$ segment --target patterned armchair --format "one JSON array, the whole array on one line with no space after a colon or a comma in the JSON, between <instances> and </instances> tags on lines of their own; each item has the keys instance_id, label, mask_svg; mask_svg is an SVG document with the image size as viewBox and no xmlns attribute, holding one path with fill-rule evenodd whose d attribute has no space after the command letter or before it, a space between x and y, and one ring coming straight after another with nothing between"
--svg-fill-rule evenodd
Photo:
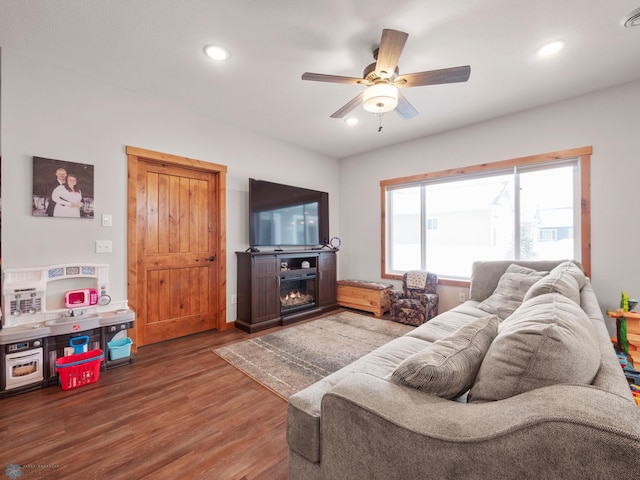
<instances>
[{"instance_id":1,"label":"patterned armchair","mask_svg":"<svg viewBox=\"0 0 640 480\"><path fill-rule=\"evenodd\" d=\"M436 274L424 271L413 270L408 272L403 275L403 291L397 291L393 290L389 292L391 320L411 325L421 325L437 315L438 299L437 290L438 278Z\"/></svg>"}]
</instances>

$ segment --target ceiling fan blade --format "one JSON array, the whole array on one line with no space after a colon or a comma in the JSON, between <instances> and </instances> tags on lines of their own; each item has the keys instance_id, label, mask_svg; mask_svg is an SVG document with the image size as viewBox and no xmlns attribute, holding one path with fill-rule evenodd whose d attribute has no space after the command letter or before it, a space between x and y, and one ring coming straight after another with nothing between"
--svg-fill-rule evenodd
<instances>
[{"instance_id":1,"label":"ceiling fan blade","mask_svg":"<svg viewBox=\"0 0 640 480\"><path fill-rule=\"evenodd\" d=\"M342 118L358 106L362 104L362 99L363 93L361 93L354 98L329 117L334 118Z\"/></svg>"},{"instance_id":2,"label":"ceiling fan blade","mask_svg":"<svg viewBox=\"0 0 640 480\"><path fill-rule=\"evenodd\" d=\"M394 82L397 87L410 87L441 84L451 83L466 82L470 76L470 65L462 66L402 75L398 76Z\"/></svg>"},{"instance_id":3,"label":"ceiling fan blade","mask_svg":"<svg viewBox=\"0 0 640 480\"><path fill-rule=\"evenodd\" d=\"M384 29L382 35L380 45L378 50L375 71L377 76L383 78L390 78L394 73L399 59L409 34L400 31L388 29Z\"/></svg>"},{"instance_id":4,"label":"ceiling fan blade","mask_svg":"<svg viewBox=\"0 0 640 480\"><path fill-rule=\"evenodd\" d=\"M396 112L405 120L408 120L418 115L418 112L408 100L398 91L398 104L396 108Z\"/></svg>"},{"instance_id":5,"label":"ceiling fan blade","mask_svg":"<svg viewBox=\"0 0 640 480\"><path fill-rule=\"evenodd\" d=\"M302 75L302 80L318 81L325 82L335 83L350 84L358 84L362 83L365 84L369 83L360 78L347 77L341 76L329 75L314 73L309 73L307 72Z\"/></svg>"}]
</instances>

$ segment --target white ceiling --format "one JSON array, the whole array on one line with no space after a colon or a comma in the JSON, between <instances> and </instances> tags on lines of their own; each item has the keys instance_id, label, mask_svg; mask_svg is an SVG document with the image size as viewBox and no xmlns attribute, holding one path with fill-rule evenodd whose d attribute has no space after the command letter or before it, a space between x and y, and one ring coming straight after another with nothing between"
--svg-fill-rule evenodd
<instances>
[{"instance_id":1,"label":"white ceiling","mask_svg":"<svg viewBox=\"0 0 640 480\"><path fill-rule=\"evenodd\" d=\"M334 158L344 157L640 79L640 27L623 28L619 21L640 6L640 0L299 0L0 0L0 47L17 49L24 54L129 90L179 103L203 114ZM353 112L361 121L355 128L329 116L363 90L362 86L301 81L303 71L360 77L365 66L373 62L372 51L378 45L383 27L405 31L410 35L399 62L400 74L470 64L471 76L467 83L416 87L401 91L421 114L410 120L403 120L392 111L382 117L383 130L378 132L378 118L359 107ZM221 65L203 56L204 45L220 44L231 50L231 59ZM567 42L566 48L553 58L539 59L534 54L541 45L558 38Z\"/></svg>"}]
</instances>

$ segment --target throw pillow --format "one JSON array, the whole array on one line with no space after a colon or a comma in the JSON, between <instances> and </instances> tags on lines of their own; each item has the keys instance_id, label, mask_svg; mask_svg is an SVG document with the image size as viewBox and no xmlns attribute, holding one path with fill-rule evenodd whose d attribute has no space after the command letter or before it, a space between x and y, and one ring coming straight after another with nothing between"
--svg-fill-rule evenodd
<instances>
[{"instance_id":1,"label":"throw pillow","mask_svg":"<svg viewBox=\"0 0 640 480\"><path fill-rule=\"evenodd\" d=\"M497 333L499 321L497 316L493 315L475 320L459 329L448 337L438 340L426 348L410 356L399 365L389 377L393 382L411 387L443 398L454 399L467 392L473 383L484 356Z\"/></svg>"},{"instance_id":2,"label":"throw pillow","mask_svg":"<svg viewBox=\"0 0 640 480\"><path fill-rule=\"evenodd\" d=\"M548 275L540 279L528 290L523 299L523 303L534 297L548 293L552 293L556 292L570 299L579 305L580 303L580 291L586 280L584 274L578 267L573 264L576 269L572 271L570 266L566 264L571 262L566 262L553 269ZM577 281L581 273L582 282Z\"/></svg>"},{"instance_id":3,"label":"throw pillow","mask_svg":"<svg viewBox=\"0 0 640 480\"><path fill-rule=\"evenodd\" d=\"M581 267L572 261L565 261L557 266L550 271L555 275L569 275L573 277L578 283L580 291L585 286L586 282L586 277Z\"/></svg>"},{"instance_id":4,"label":"throw pillow","mask_svg":"<svg viewBox=\"0 0 640 480\"><path fill-rule=\"evenodd\" d=\"M531 286L550 272L544 271L540 272L532 269L515 264L511 264L501 277L493 294L478 305L478 308L488 313L497 315L503 320L513 313L521 304L525 295Z\"/></svg>"},{"instance_id":5,"label":"throw pillow","mask_svg":"<svg viewBox=\"0 0 640 480\"><path fill-rule=\"evenodd\" d=\"M522 304L513 315L500 324L499 332L486 354L468 398L470 402L484 402L505 399L537 388L561 383L576 384L590 384L598 371L600 364L600 352L596 332L588 316L576 303L557 293L550 293L535 297Z\"/></svg>"}]
</instances>

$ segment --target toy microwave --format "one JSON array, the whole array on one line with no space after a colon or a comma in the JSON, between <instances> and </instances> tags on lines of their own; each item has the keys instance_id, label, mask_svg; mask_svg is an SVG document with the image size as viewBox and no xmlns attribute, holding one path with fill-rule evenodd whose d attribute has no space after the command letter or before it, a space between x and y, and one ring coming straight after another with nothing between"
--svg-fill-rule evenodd
<instances>
[{"instance_id":1,"label":"toy microwave","mask_svg":"<svg viewBox=\"0 0 640 480\"><path fill-rule=\"evenodd\" d=\"M66 308L76 308L92 306L98 303L98 290L94 288L88 288L86 289L72 290L65 293L64 296L64 303Z\"/></svg>"}]
</instances>

